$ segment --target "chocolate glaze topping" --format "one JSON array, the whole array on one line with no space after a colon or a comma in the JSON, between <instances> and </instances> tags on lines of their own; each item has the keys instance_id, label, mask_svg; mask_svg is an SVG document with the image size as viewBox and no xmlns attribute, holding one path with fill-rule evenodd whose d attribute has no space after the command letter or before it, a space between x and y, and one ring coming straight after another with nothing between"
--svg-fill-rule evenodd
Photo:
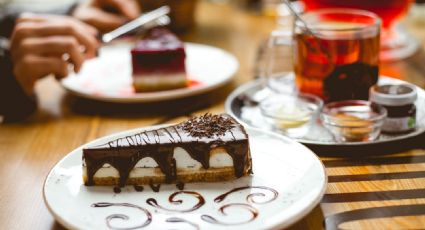
<instances>
[{"instance_id":1,"label":"chocolate glaze topping","mask_svg":"<svg viewBox=\"0 0 425 230\"><path fill-rule=\"evenodd\" d=\"M180 190L184 190L185 184L181 182L177 182L176 185L176 187Z\"/></svg>"},{"instance_id":2,"label":"chocolate glaze topping","mask_svg":"<svg viewBox=\"0 0 425 230\"><path fill-rule=\"evenodd\" d=\"M180 147L186 150L193 159L201 163L204 169L209 169L210 150L221 147L232 157L236 178L251 173L251 160L249 152L248 136L242 125L226 114L216 115L206 114L199 117L195 117L185 122L172 126L162 128L155 130L146 131L114 140L102 145L89 148L83 149L83 160L85 160L87 171L87 180L86 185L94 185L93 176L105 163L109 164L117 170L120 176L119 186L125 186L130 173L140 159L151 157L158 165L160 169L164 174L166 179L166 183L176 182L176 163L173 155L175 147Z\"/></svg>"},{"instance_id":3,"label":"chocolate glaze topping","mask_svg":"<svg viewBox=\"0 0 425 230\"><path fill-rule=\"evenodd\" d=\"M145 189L144 188L143 186L135 185L134 184L134 188L137 192L141 192Z\"/></svg>"},{"instance_id":4,"label":"chocolate glaze topping","mask_svg":"<svg viewBox=\"0 0 425 230\"><path fill-rule=\"evenodd\" d=\"M121 188L119 187L114 187L113 189L114 193L119 194L117 193L121 193Z\"/></svg>"}]
</instances>

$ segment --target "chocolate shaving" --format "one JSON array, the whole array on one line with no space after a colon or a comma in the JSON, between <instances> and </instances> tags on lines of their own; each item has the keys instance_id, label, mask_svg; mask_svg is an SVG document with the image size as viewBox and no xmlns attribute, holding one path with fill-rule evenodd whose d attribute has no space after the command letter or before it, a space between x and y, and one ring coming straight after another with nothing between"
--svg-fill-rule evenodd
<instances>
[{"instance_id":1,"label":"chocolate shaving","mask_svg":"<svg viewBox=\"0 0 425 230\"><path fill-rule=\"evenodd\" d=\"M218 115L214 115L207 113L201 116L192 118L185 122L180 125L182 129L189 133L192 137L205 137L210 138L216 136L221 136L225 134L225 133L233 128L235 124L233 120L227 117L222 116Z\"/></svg>"}]
</instances>

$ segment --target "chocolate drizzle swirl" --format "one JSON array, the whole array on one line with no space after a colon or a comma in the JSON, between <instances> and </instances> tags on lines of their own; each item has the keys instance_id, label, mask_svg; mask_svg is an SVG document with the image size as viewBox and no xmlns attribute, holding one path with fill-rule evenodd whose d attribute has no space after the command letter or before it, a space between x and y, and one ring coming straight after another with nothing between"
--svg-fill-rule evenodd
<instances>
[{"instance_id":1,"label":"chocolate drizzle swirl","mask_svg":"<svg viewBox=\"0 0 425 230\"><path fill-rule=\"evenodd\" d=\"M261 192L252 192L247 195L246 199L249 204L239 203L232 203L221 206L217 211L223 216L229 216L225 209L235 208L244 210L249 212L249 218L239 222L228 222L220 220L210 215L205 214L200 216L200 220L213 224L227 226L231 226L249 223L257 218L260 212L251 204L264 204L276 200L278 193L275 189L264 186L243 186L231 190L218 196L214 200L215 203L219 203L225 200L229 194L248 189L256 189L264 190L273 195L265 201L257 201L253 198L258 196L265 197L267 193ZM168 206L160 206L155 198L148 198L146 201L147 204L160 210L155 210L155 212L162 211L176 213L188 213L199 209L207 203L204 198L200 193L193 191L177 191L168 196L168 201L170 204L179 205L183 204L184 200L182 199L178 199L177 196L183 194L192 196L198 200L196 204L189 208L180 210L168 208ZM148 225L152 222L152 215L146 208L128 203L114 203L101 202L90 205L93 207L99 208L100 207L121 206L126 207L136 208L144 212L147 219L143 224L134 227L120 228L111 224L113 219L120 219L124 221L129 219L129 217L123 214L114 214L106 217L106 224L111 229L123 229L127 230L131 229L142 228ZM171 223L186 223L199 230L199 225L179 217L169 217L164 221Z\"/></svg>"},{"instance_id":2,"label":"chocolate drizzle swirl","mask_svg":"<svg viewBox=\"0 0 425 230\"><path fill-rule=\"evenodd\" d=\"M190 225L196 229L200 229L199 225L196 224L185 219L177 217L171 217L167 219L166 218L166 222L173 223L186 223Z\"/></svg>"},{"instance_id":3,"label":"chocolate drizzle swirl","mask_svg":"<svg viewBox=\"0 0 425 230\"><path fill-rule=\"evenodd\" d=\"M209 169L210 150L217 148L223 148L232 157L235 174L235 177L240 177L251 173L251 160L249 152L248 135L242 126L229 116L224 114L220 115L206 114L202 116L193 118L185 122L176 125L148 131L144 131L131 136L128 136L111 141L106 144L83 149L83 160L85 161L87 172L87 179L84 183L89 186L95 184L93 177L98 170L105 164L109 164L117 170L120 176L117 185L121 187L128 183L129 174L139 160L149 157L153 159L158 165L161 171L165 176L165 183L177 182L177 172L175 159L173 158L175 148L180 147L187 151L192 158L202 164L203 168Z\"/></svg>"},{"instance_id":4,"label":"chocolate drizzle swirl","mask_svg":"<svg viewBox=\"0 0 425 230\"><path fill-rule=\"evenodd\" d=\"M189 212L191 212L198 209L204 205L205 204L205 200L202 195L196 192L192 191L177 191L179 192L175 192L169 196L169 199L168 199L171 204L178 204L178 205L183 203L183 200L179 199L176 200L175 197L176 196L180 194L187 194L192 196L199 200L197 204L196 204L192 207L188 209L182 210L178 210L166 208L162 206L157 203L156 199L152 198L146 199L146 203L154 207L162 209L167 211L184 213Z\"/></svg>"},{"instance_id":5,"label":"chocolate drizzle swirl","mask_svg":"<svg viewBox=\"0 0 425 230\"><path fill-rule=\"evenodd\" d=\"M142 207L133 204L125 203L118 203L98 202L100 203L95 203L91 205L91 207L100 208L115 206L119 206L126 207L135 208L140 210L143 211L146 216L146 221L141 224L133 227L129 227L125 228L117 227L112 226L111 221L114 219L120 219L125 221L129 219L130 218L126 215L122 214L113 214L106 217L106 223L108 227L108 228L116 230L128 230L142 228L148 226L152 221L152 216L150 212L146 209Z\"/></svg>"},{"instance_id":6,"label":"chocolate drizzle swirl","mask_svg":"<svg viewBox=\"0 0 425 230\"><path fill-rule=\"evenodd\" d=\"M203 215L202 214L201 219L205 221L213 224L226 225L238 225L248 223L254 220L258 215L258 210L252 206L248 204L238 203L230 203L232 204L227 204L221 207L220 206L219 212L224 215L226 216L227 215L224 210L231 207L239 207L243 208L247 210L251 213L251 218L245 221L233 223L229 223L220 221L213 217L209 215Z\"/></svg>"},{"instance_id":7,"label":"chocolate drizzle swirl","mask_svg":"<svg viewBox=\"0 0 425 230\"><path fill-rule=\"evenodd\" d=\"M247 195L246 199L249 203L262 204L268 203L271 202L277 198L278 194L278 193L275 189L264 186L246 186L244 187L240 187L230 190L230 191L219 196L214 199L214 202L218 203L224 200L229 194L243 190L248 189L259 189L266 190L270 192L272 192L273 196L269 199L264 201L255 201L254 197L265 197L266 195L267 194L257 192L255 193L251 193L248 195Z\"/></svg>"}]
</instances>

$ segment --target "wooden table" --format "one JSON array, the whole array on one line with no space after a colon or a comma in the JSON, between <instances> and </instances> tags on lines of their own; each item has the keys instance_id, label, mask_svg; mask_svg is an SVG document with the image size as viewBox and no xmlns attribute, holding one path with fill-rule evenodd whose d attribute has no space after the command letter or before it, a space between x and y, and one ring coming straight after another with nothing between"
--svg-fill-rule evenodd
<instances>
[{"instance_id":1,"label":"wooden table","mask_svg":"<svg viewBox=\"0 0 425 230\"><path fill-rule=\"evenodd\" d=\"M185 36L185 40L212 45L226 49L236 55L240 62L240 68L232 84L205 95L169 102L134 106L114 105L83 100L67 95L61 87L52 79L45 79L36 86L40 101L39 110L29 121L17 124L0 125L0 229L38 229L61 228L47 210L42 197L42 188L45 177L54 164L72 150L86 142L105 135L133 128L163 123L171 123L183 120L193 114L202 114L206 112L224 112L223 104L226 97L235 87L252 79L255 59L259 45L275 25L275 20L244 11L234 7L201 2L197 12L197 28ZM339 223L342 228L425 228L425 149L419 149L393 155L362 159L332 158L322 157L329 179L327 191L322 201L309 215L291 228L315 229L320 228L335 229ZM421 52L413 57L401 62L383 64L381 69L382 73L406 80L425 88L425 60ZM425 35L420 24L408 23L410 31L425 44Z\"/></svg>"}]
</instances>

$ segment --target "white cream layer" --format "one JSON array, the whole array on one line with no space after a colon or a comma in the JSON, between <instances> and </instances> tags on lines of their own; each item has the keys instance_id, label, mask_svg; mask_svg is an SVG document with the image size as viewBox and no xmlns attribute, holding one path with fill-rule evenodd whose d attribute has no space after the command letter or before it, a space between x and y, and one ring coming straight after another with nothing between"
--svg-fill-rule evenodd
<instances>
[{"instance_id":1,"label":"white cream layer","mask_svg":"<svg viewBox=\"0 0 425 230\"><path fill-rule=\"evenodd\" d=\"M134 177L155 176L162 174L155 160L149 157L147 157L140 160L137 163L135 167L130 173L130 178ZM177 166L177 170L182 169L186 171L191 171L189 170L197 171L202 168L201 163L191 158L187 151L180 147L176 147L174 151L173 157L175 158ZM233 160L229 154L222 148L218 148L211 151L209 163L211 168L233 167ZM105 164L95 173L94 177L100 178L101 177L119 177L119 174L117 170L109 164ZM85 162L83 162L83 173L85 177L87 175L86 166Z\"/></svg>"},{"instance_id":2,"label":"white cream layer","mask_svg":"<svg viewBox=\"0 0 425 230\"><path fill-rule=\"evenodd\" d=\"M144 74L136 75L138 74L133 75L133 83L136 85L155 87L165 85L180 85L185 84L186 80L186 75L183 71L179 73L171 73L173 74L165 73L148 74Z\"/></svg>"}]
</instances>

